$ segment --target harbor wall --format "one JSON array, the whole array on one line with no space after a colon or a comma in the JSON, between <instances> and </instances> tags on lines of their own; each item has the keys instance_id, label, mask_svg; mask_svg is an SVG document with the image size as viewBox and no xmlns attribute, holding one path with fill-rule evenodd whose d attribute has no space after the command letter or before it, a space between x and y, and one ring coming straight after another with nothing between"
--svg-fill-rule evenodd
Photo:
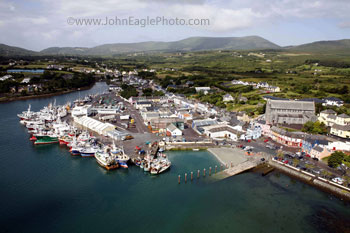
<instances>
[{"instance_id":1,"label":"harbor wall","mask_svg":"<svg viewBox=\"0 0 350 233\"><path fill-rule=\"evenodd\" d=\"M287 164L283 164L282 162L271 159L270 161L269 159L269 164L273 167L286 174L294 177L318 188L324 191L329 192L339 197L348 200L346 201L350 201L350 189L346 187L320 177L318 177L312 174L296 168Z\"/></svg>"},{"instance_id":2,"label":"harbor wall","mask_svg":"<svg viewBox=\"0 0 350 233\"><path fill-rule=\"evenodd\" d=\"M180 150L197 149L207 149L208 147L212 147L214 146L212 142L204 141L200 142L166 142L164 148L166 150Z\"/></svg>"}]
</instances>

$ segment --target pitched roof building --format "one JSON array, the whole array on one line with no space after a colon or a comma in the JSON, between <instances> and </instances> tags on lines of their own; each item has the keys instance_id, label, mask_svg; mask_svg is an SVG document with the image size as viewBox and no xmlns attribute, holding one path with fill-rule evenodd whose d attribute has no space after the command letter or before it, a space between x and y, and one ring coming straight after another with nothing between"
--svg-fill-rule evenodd
<instances>
[{"instance_id":1,"label":"pitched roof building","mask_svg":"<svg viewBox=\"0 0 350 233\"><path fill-rule=\"evenodd\" d=\"M266 121L270 124L304 124L308 121L316 121L317 119L315 115L315 103L313 102L302 101L284 100L271 100L271 99L267 101L265 117Z\"/></svg>"}]
</instances>

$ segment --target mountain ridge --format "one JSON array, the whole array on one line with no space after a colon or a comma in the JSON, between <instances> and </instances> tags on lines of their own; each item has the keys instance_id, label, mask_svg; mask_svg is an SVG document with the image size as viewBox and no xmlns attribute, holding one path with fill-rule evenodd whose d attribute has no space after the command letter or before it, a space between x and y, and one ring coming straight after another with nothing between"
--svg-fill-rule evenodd
<instances>
[{"instance_id":1,"label":"mountain ridge","mask_svg":"<svg viewBox=\"0 0 350 233\"><path fill-rule=\"evenodd\" d=\"M303 44L295 46L288 46L282 47L263 38L258 36L247 36L243 37L191 37L180 40L168 42L154 41L150 41L131 43L118 43L102 44L97 46L91 47L50 47L37 52L18 47L0 44L0 56L15 56L30 55L34 56L39 55L70 55L105 56L128 53L149 52L187 52L194 51L217 50L259 50L272 49L290 51L317 52L331 51L340 52L350 52L350 39L323 41L317 41L310 43Z\"/></svg>"}]
</instances>

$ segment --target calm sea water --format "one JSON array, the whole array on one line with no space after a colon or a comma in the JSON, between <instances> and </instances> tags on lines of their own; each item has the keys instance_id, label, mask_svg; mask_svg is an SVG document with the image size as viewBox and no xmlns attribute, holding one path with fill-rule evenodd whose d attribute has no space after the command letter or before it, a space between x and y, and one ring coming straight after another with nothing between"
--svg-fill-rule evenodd
<instances>
[{"instance_id":1,"label":"calm sea water","mask_svg":"<svg viewBox=\"0 0 350 233\"><path fill-rule=\"evenodd\" d=\"M217 165L218 161L207 151L193 152L167 152L173 164L171 170L159 176L151 176L134 167L108 172L98 166L93 158L71 157L66 148L54 145L33 146L25 129L19 123L16 114L27 109L29 102L36 111L56 99L59 105L79 97L79 92L50 98L19 101L0 104L0 149L1 153L0 172L0 232L163 232L317 232L350 232L350 207L343 202L314 188L278 173L272 173L265 177L252 173L247 173L214 183L206 182L209 178L201 178L192 182L177 184L177 175ZM106 85L98 82L92 89L80 93L81 97L88 93L96 93L106 89Z\"/></svg>"}]
</instances>

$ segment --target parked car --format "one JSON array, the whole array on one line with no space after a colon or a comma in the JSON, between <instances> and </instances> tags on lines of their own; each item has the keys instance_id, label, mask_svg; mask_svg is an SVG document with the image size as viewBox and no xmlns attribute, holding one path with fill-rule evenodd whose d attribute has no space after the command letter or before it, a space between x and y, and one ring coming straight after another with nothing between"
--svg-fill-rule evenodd
<instances>
[{"instance_id":1,"label":"parked car","mask_svg":"<svg viewBox=\"0 0 350 233\"><path fill-rule=\"evenodd\" d=\"M332 179L332 181L341 185L342 185L344 181L343 180L343 179L339 177L336 177Z\"/></svg>"}]
</instances>

